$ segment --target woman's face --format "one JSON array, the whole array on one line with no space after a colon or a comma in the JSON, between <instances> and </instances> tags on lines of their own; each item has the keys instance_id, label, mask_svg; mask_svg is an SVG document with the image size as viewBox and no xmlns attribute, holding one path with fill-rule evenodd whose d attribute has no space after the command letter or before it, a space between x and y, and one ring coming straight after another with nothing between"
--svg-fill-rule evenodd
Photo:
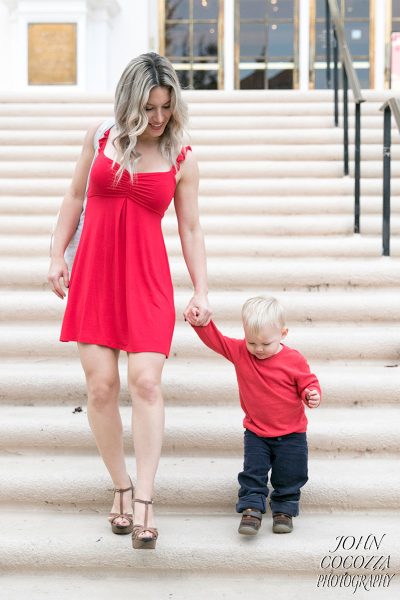
<instances>
[{"instance_id":1,"label":"woman's face","mask_svg":"<svg viewBox=\"0 0 400 600\"><path fill-rule=\"evenodd\" d=\"M171 117L171 95L170 90L166 87L159 86L153 88L150 93L148 101L145 107L149 122L143 136L149 139L153 139L161 137Z\"/></svg>"}]
</instances>

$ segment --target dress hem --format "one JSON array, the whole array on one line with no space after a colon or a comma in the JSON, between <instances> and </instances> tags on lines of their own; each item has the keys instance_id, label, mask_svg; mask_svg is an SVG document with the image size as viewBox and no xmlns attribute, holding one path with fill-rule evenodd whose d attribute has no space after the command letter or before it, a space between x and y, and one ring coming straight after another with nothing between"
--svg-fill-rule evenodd
<instances>
[{"instance_id":1,"label":"dress hem","mask_svg":"<svg viewBox=\"0 0 400 600\"><path fill-rule=\"evenodd\" d=\"M107 347L112 349L116 349L124 351L128 353L141 353L145 352L163 354L167 359L169 356L169 351L168 353L162 350L148 349L149 348L143 349L145 348L135 349L129 349L126 347L121 346L117 346L114 344L106 343L102 343L98 341L91 340L89 341L80 339L80 340L72 338L64 339L60 338L59 341L63 343L73 342L96 345Z\"/></svg>"}]
</instances>

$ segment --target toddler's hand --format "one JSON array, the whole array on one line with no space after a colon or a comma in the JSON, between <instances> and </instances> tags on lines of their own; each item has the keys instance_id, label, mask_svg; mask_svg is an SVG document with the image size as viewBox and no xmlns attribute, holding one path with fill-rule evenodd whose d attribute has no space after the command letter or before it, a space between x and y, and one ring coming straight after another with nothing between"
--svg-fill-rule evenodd
<instances>
[{"instance_id":1,"label":"toddler's hand","mask_svg":"<svg viewBox=\"0 0 400 600\"><path fill-rule=\"evenodd\" d=\"M317 390L311 390L307 388L305 391L306 395L305 396L305 402L309 408L314 408L319 406L320 402L321 401L320 396Z\"/></svg>"}]
</instances>

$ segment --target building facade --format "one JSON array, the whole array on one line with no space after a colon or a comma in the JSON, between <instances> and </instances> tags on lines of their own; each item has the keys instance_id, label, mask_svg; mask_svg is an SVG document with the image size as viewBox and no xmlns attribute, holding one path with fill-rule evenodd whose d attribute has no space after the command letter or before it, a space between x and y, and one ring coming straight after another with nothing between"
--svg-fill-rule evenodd
<instances>
[{"instance_id":1,"label":"building facade","mask_svg":"<svg viewBox=\"0 0 400 600\"><path fill-rule=\"evenodd\" d=\"M152 50L168 56L175 66L183 87L191 89L318 89L326 87L326 0L0 0L0 89L5 90L40 90L57 89L93 92L111 91L128 61L138 54ZM400 0L338 0L348 45L363 88L400 90Z\"/></svg>"}]
</instances>

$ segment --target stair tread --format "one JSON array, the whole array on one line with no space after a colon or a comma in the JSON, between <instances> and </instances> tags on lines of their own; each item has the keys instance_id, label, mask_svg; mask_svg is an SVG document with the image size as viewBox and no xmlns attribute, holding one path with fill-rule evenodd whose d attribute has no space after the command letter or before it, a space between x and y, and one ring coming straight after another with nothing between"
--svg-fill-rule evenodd
<instances>
[{"instance_id":1,"label":"stair tread","mask_svg":"<svg viewBox=\"0 0 400 600\"><path fill-rule=\"evenodd\" d=\"M309 447L312 452L340 453L342 457L348 453L374 452L374 454L393 453L400 450L400 438L398 434L398 424L400 420L400 407L387 406L355 408L327 407L323 403L318 410L305 409L309 423L308 430ZM71 451L82 452L87 451L96 452L95 443L88 424L86 407L76 414L71 407L59 406L34 407L2 405L0 409L0 451L19 450L60 452ZM230 407L200 405L191 407L181 406L169 406L166 411L166 430L163 452L178 454L188 453L195 454L212 452L214 457L228 453L240 455L242 451L243 435L242 425L243 413L238 403ZM121 410L126 444L130 439L130 407L122 406ZM333 430L335 435L330 435Z\"/></svg>"},{"instance_id":2,"label":"stair tread","mask_svg":"<svg viewBox=\"0 0 400 600\"><path fill-rule=\"evenodd\" d=\"M59 505L81 508L107 507L110 501L112 486L101 460L89 455L73 455L63 456L58 454L24 455L0 455L0 503L4 505L11 501L16 505L32 506L37 504L43 508L50 502L55 509ZM302 491L304 512L321 509L340 510L397 509L400 490L400 472L397 468L398 461L396 455L372 456L333 457L329 458L311 455L309 462L309 481ZM188 507L189 512L204 506L216 511L232 509L237 498L237 473L243 469L243 457L213 457L167 456L161 456L156 482L156 502L173 510ZM128 454L127 463L128 471L134 473L133 459ZM206 472L208 477L198 477Z\"/></svg>"},{"instance_id":3,"label":"stair tread","mask_svg":"<svg viewBox=\"0 0 400 600\"><path fill-rule=\"evenodd\" d=\"M173 571L194 569L214 573L220 569L230 572L243 569L243 564L252 574L270 572L285 572L290 564L291 573L313 573L316 580L318 566L323 557L337 544L335 535L366 536L370 532L376 532L379 541L383 532L388 532L381 542L382 554L392 556L390 572L395 572L399 569L400 523L386 514L361 513L357 515L329 514L303 515L295 520L295 528L292 534L285 536L272 535L270 531L271 521L267 515L260 533L251 542L255 550L249 559L249 540L237 534L238 516L194 516L190 514L159 516L158 523L160 534L155 554L141 553L132 551L130 538L121 540L119 536L112 535L104 514L76 514L26 511L18 512L16 520L12 511L2 511L1 521L4 538L0 550L0 557L7 557L7 564L12 564L13 568L28 567L33 561L38 572L50 568L64 570L73 568L78 573L88 569L132 569L143 570L168 569ZM28 526L30 536L25 535ZM369 554L365 549L360 554Z\"/></svg>"}]
</instances>

